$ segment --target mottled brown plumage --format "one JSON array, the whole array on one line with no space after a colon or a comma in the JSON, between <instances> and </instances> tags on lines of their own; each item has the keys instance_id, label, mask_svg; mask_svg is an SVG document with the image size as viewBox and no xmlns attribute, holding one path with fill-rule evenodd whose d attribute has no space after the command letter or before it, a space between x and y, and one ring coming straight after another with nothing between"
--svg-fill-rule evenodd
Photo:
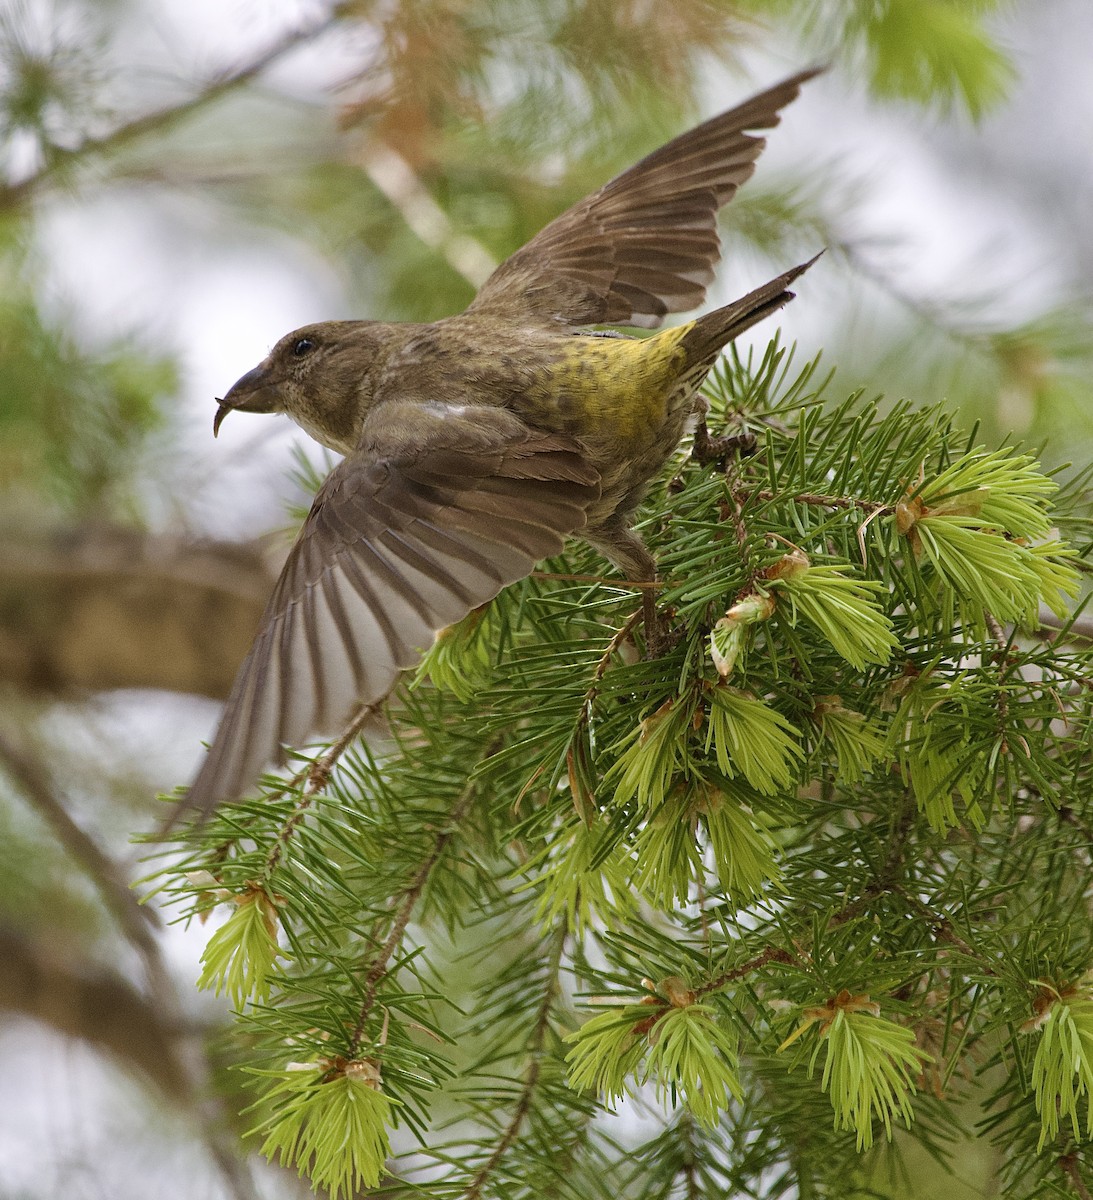
<instances>
[{"instance_id":1,"label":"mottled brown plumage","mask_svg":"<svg viewBox=\"0 0 1093 1200\"><path fill-rule=\"evenodd\" d=\"M665 315L700 304L720 254L715 213L751 174L764 142L746 131L769 128L814 71L806 71L671 141L556 219L494 272L465 313L433 323L326 322L293 331L225 395L215 417L214 432L228 411L285 412L320 442L346 456L321 487L289 557L234 686L213 743L182 807L204 813L247 790L265 765L283 760L283 748L344 720L355 702L379 702L440 629L483 604L577 534L601 550L628 578L654 580L655 563L629 524L646 488L675 448L694 407L696 391L724 345L793 298L787 287L809 264L795 268L734 303L647 339L588 336L571 328L601 323L656 327ZM652 594L646 589L646 620L655 626Z\"/></svg>"}]
</instances>

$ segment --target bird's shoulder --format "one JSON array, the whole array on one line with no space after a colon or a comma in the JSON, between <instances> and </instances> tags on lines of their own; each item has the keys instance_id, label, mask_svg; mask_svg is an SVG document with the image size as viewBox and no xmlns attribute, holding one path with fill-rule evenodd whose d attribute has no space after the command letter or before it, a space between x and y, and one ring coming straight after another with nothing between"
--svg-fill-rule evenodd
<instances>
[{"instance_id":1,"label":"bird's shoulder","mask_svg":"<svg viewBox=\"0 0 1093 1200\"><path fill-rule=\"evenodd\" d=\"M361 445L367 445L369 432L396 414L411 427L425 426L437 433L429 416L444 412L458 424L472 419L489 420L484 413L468 415L467 409L510 409L517 399L543 381L555 363L564 358L574 334L536 321L515 321L467 312L401 331L397 342L387 354L375 381L372 412L362 432ZM415 414L410 410L415 404L425 411ZM504 425L503 416L493 418Z\"/></svg>"}]
</instances>

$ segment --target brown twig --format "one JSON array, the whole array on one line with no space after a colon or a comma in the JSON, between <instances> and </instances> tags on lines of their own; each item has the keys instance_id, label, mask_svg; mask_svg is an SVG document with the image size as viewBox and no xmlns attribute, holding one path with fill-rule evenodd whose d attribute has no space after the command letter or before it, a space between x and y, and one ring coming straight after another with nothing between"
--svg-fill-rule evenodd
<instances>
[{"instance_id":1,"label":"brown twig","mask_svg":"<svg viewBox=\"0 0 1093 1200\"><path fill-rule=\"evenodd\" d=\"M841 509L858 509L873 513L893 513L896 507L882 502L865 500L860 498L809 492L785 494L766 489L756 489L738 486L733 489L733 496L740 501L757 500L766 502L778 500L790 501L811 506Z\"/></svg>"},{"instance_id":2,"label":"brown twig","mask_svg":"<svg viewBox=\"0 0 1093 1200\"><path fill-rule=\"evenodd\" d=\"M574 736L589 722L592 705L599 693L599 686L610 665L611 660L643 616L643 610L637 610L622 624L610 640L595 669L592 682L586 691L580 705L580 711L574 726Z\"/></svg>"},{"instance_id":3,"label":"brown twig","mask_svg":"<svg viewBox=\"0 0 1093 1200\"><path fill-rule=\"evenodd\" d=\"M720 990L729 984L771 963L794 965L797 960L786 950L779 947L768 946L760 954L694 989L695 998L700 999L707 995Z\"/></svg>"},{"instance_id":4,"label":"brown twig","mask_svg":"<svg viewBox=\"0 0 1093 1200\"><path fill-rule=\"evenodd\" d=\"M664 581L637 581L614 578L591 574L559 573L539 571L533 571L529 577L538 580L554 580L570 582L582 582L635 589L657 589L665 586Z\"/></svg>"},{"instance_id":5,"label":"brown twig","mask_svg":"<svg viewBox=\"0 0 1093 1200\"><path fill-rule=\"evenodd\" d=\"M937 940L947 942L972 961L978 962L981 970L988 975L997 975L997 970L988 962L984 962L982 955L956 934L948 917L939 914L918 898L899 887L894 890L928 922Z\"/></svg>"},{"instance_id":6,"label":"brown twig","mask_svg":"<svg viewBox=\"0 0 1093 1200\"><path fill-rule=\"evenodd\" d=\"M436 835L431 851L422 863L412 880L403 892L387 939L371 961L363 986L364 994L359 1009L357 1021L350 1040L349 1058L355 1057L361 1042L365 1025L373 1008L379 984L387 970L388 964L402 940L417 902L432 872L442 857L454 834L455 829L467 814L475 797L475 786L468 782L450 812L446 828Z\"/></svg>"},{"instance_id":7,"label":"brown twig","mask_svg":"<svg viewBox=\"0 0 1093 1200\"><path fill-rule=\"evenodd\" d=\"M561 922L555 934L550 964L550 975L538 1009L527 1047L530 1061L518 1101L500 1139L487 1160L478 1170L464 1194L464 1200L479 1200L483 1187L504 1155L515 1141L531 1107L541 1072L543 1049L549 1025L550 1012L557 994L562 955L568 932L566 924Z\"/></svg>"},{"instance_id":8,"label":"brown twig","mask_svg":"<svg viewBox=\"0 0 1093 1200\"><path fill-rule=\"evenodd\" d=\"M286 782L282 792L293 788L306 778L307 783L303 794L284 823L267 856L266 873L267 879L276 868L291 837L317 794L325 788L334 766L381 707L381 703L361 706L339 738L320 756Z\"/></svg>"},{"instance_id":9,"label":"brown twig","mask_svg":"<svg viewBox=\"0 0 1093 1200\"><path fill-rule=\"evenodd\" d=\"M1070 1181L1079 1200L1093 1200L1093 1196L1082 1177L1081 1166L1076 1152L1062 1156L1058 1161L1059 1165Z\"/></svg>"}]
</instances>

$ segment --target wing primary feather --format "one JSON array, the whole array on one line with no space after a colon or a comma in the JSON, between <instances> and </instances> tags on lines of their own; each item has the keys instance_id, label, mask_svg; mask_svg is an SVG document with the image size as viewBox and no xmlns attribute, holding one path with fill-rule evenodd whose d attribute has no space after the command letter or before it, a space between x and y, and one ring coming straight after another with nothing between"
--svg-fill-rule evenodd
<instances>
[{"instance_id":1,"label":"wing primary feather","mask_svg":"<svg viewBox=\"0 0 1093 1200\"><path fill-rule=\"evenodd\" d=\"M384 548L399 559L402 564L401 576L404 588L414 586L414 582L405 575L406 570L414 573L423 584L449 593L467 606L467 612L479 602L443 567L433 557L411 542L398 531L388 528L382 536ZM436 593L433 593L433 611L438 611ZM430 599L426 596L427 605Z\"/></svg>"},{"instance_id":2,"label":"wing primary feather","mask_svg":"<svg viewBox=\"0 0 1093 1200\"><path fill-rule=\"evenodd\" d=\"M334 570L328 570L321 575L319 585L322 589L327 606L339 635L344 652L350 664L352 674L358 689L363 675L363 668L356 642L345 608Z\"/></svg>"},{"instance_id":3,"label":"wing primary feather","mask_svg":"<svg viewBox=\"0 0 1093 1200\"><path fill-rule=\"evenodd\" d=\"M415 614L422 624L428 624L432 617L432 611L423 594L410 583L397 556L392 556L387 540L390 536L390 530L385 530L375 539L368 542L369 557L368 561L369 579L365 579L361 564L356 562L357 574L354 578L355 587L363 579L367 593L369 580L374 578L377 586L383 586L396 604L389 610L394 612L399 603Z\"/></svg>"},{"instance_id":4,"label":"wing primary feather","mask_svg":"<svg viewBox=\"0 0 1093 1200\"><path fill-rule=\"evenodd\" d=\"M555 219L493 272L470 307L475 310L577 326L606 323L656 328L668 312L682 311L700 304L721 252L716 221L717 212L752 174L766 141L760 132L778 125L781 109L798 96L802 84L820 72L814 68L799 73L686 132L657 149ZM688 263L684 273L656 258L658 246L667 252L688 244L701 255L700 263ZM660 281L636 279L634 269L655 266L667 275ZM692 286L681 286L683 273Z\"/></svg>"},{"instance_id":5,"label":"wing primary feather","mask_svg":"<svg viewBox=\"0 0 1093 1200\"><path fill-rule=\"evenodd\" d=\"M316 728L327 728L330 714L327 709L327 698L330 693L329 682L324 664L325 657L321 641L321 615L318 601L319 593L316 580L305 587L300 608L299 617L303 625L313 684L315 701L313 718Z\"/></svg>"},{"instance_id":6,"label":"wing primary feather","mask_svg":"<svg viewBox=\"0 0 1093 1200\"><path fill-rule=\"evenodd\" d=\"M394 619L397 615L394 605L382 601L377 593L381 575L386 576L383 581L398 606L416 616L421 623L428 624L429 612L421 597L406 589L405 582L372 543L368 543L369 561L375 580L375 584L354 555L344 555L341 564L343 576L367 611L372 614L389 647L392 659L398 667L406 666L411 659L406 646L394 624Z\"/></svg>"}]
</instances>

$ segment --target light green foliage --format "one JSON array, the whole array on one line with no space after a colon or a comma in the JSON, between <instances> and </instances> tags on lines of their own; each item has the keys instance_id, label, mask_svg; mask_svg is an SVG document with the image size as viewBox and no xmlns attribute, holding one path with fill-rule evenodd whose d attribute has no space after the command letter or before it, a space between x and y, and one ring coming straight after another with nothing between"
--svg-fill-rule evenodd
<instances>
[{"instance_id":1,"label":"light green foliage","mask_svg":"<svg viewBox=\"0 0 1093 1200\"><path fill-rule=\"evenodd\" d=\"M786 788L794 777L802 752L795 738L797 732L785 717L759 699L723 685L710 689L706 741L707 753L712 746L718 767L730 779L740 775L759 792L772 795Z\"/></svg>"},{"instance_id":2,"label":"light green foliage","mask_svg":"<svg viewBox=\"0 0 1093 1200\"><path fill-rule=\"evenodd\" d=\"M611 771L605 777L605 783L617 779L613 800L616 805L624 805L633 800L643 807L662 804L683 765L685 753L684 733L692 719L692 711L688 705L669 700L653 714L641 721L636 730L629 732L616 748L625 746Z\"/></svg>"},{"instance_id":3,"label":"light green foliage","mask_svg":"<svg viewBox=\"0 0 1093 1200\"><path fill-rule=\"evenodd\" d=\"M611 1104L638 1085L653 1081L658 1099L679 1098L700 1123L713 1127L731 1098L742 1096L737 1074L739 1064L735 1038L716 1021L714 1010L687 997L679 1007L662 1003L630 1006L593 1017L566 1039L572 1046L567 1055L572 1086L595 1088Z\"/></svg>"},{"instance_id":4,"label":"light green foliage","mask_svg":"<svg viewBox=\"0 0 1093 1200\"><path fill-rule=\"evenodd\" d=\"M237 898L234 911L229 918L210 938L202 954L202 970L197 987L227 993L238 1012L248 1000L264 1001L269 995L271 983L270 976L277 959L283 954L277 942L275 908L269 898L258 889L251 889Z\"/></svg>"},{"instance_id":5,"label":"light green foliage","mask_svg":"<svg viewBox=\"0 0 1093 1200\"><path fill-rule=\"evenodd\" d=\"M833 564L812 565L802 556L803 561L793 563L792 568L772 578L769 585L776 595L788 603L791 625L801 617L814 625L842 657L859 670L871 663L882 664L888 661L897 643L892 633L891 622L878 606L878 600L886 588L881 581L855 579L844 573L844 569Z\"/></svg>"},{"instance_id":6,"label":"light green foliage","mask_svg":"<svg viewBox=\"0 0 1093 1200\"><path fill-rule=\"evenodd\" d=\"M873 1119L881 1118L888 1141L892 1136L892 1118L898 1116L909 1126L913 1118L911 1096L915 1090L914 1079L930 1056L916 1047L913 1031L871 1013L840 1007L811 1057L810 1072L814 1066L821 1045L827 1047L821 1086L828 1093L834 1113L834 1128L854 1131L859 1152L873 1145Z\"/></svg>"},{"instance_id":7,"label":"light green foliage","mask_svg":"<svg viewBox=\"0 0 1093 1200\"><path fill-rule=\"evenodd\" d=\"M364 1189L378 1185L390 1147L387 1129L391 1121L392 1103L382 1090L376 1069L369 1062L354 1062L335 1069L299 1064L278 1074L268 1073L272 1078L262 1105L273 1111L254 1131L266 1134L261 1153L285 1166L294 1166L317 1188L327 1189L331 1200L350 1200Z\"/></svg>"},{"instance_id":8,"label":"light green foliage","mask_svg":"<svg viewBox=\"0 0 1093 1200\"><path fill-rule=\"evenodd\" d=\"M1055 541L1028 546L1029 539L1045 539L1051 527L1046 506L1057 488L1031 456L976 452L964 455L944 471L919 484L897 508L895 527L908 537L915 554L933 566L946 592L938 601L950 620L957 611L965 621L975 622L990 614L1001 620L1018 622L1031 629L1038 624L1038 608L1041 601L1058 612L1078 591L1078 573L1069 561L1070 551Z\"/></svg>"},{"instance_id":9,"label":"light green foliage","mask_svg":"<svg viewBox=\"0 0 1093 1200\"><path fill-rule=\"evenodd\" d=\"M998 103L1005 93L1014 73L1005 53L992 43L983 26L983 14L1001 6L998 0L865 0L856 0L848 26L860 29L870 48L872 83L882 94L926 100L946 110L959 104L977 117Z\"/></svg>"},{"instance_id":10,"label":"light green foliage","mask_svg":"<svg viewBox=\"0 0 1093 1200\"><path fill-rule=\"evenodd\" d=\"M472 612L460 622L441 631L431 647L425 653L415 675L415 682L420 683L427 679L437 687L450 691L462 701L470 701L478 689L488 681L491 658L491 636L496 634L488 619L489 606Z\"/></svg>"},{"instance_id":11,"label":"light green foliage","mask_svg":"<svg viewBox=\"0 0 1093 1200\"><path fill-rule=\"evenodd\" d=\"M684 1007L671 1009L654 1025L645 1062L644 1079L655 1081L657 1098L674 1097L678 1091L686 1106L702 1124L711 1127L717 1124L731 1097L743 1095L737 1076L738 1058L735 1037L714 1019L716 1015L712 1009L700 1004L691 1004Z\"/></svg>"},{"instance_id":12,"label":"light green foliage","mask_svg":"<svg viewBox=\"0 0 1093 1200\"><path fill-rule=\"evenodd\" d=\"M897 750L899 765L912 790L919 807L935 831L942 833L959 825L959 820L954 801L958 798L964 803L966 817L976 829L982 825L984 814L976 798L982 787L982 772L987 768L973 732L973 709L977 699L973 683L958 675L949 683L937 682L930 678L909 688L892 721L891 731Z\"/></svg>"},{"instance_id":13,"label":"light green foliage","mask_svg":"<svg viewBox=\"0 0 1093 1200\"><path fill-rule=\"evenodd\" d=\"M844 707L839 697L820 697L812 716L819 724L823 737L830 743L838 765L838 774L841 781L847 784L860 782L873 764L885 752L885 741L878 722L857 711Z\"/></svg>"},{"instance_id":14,"label":"light green foliage","mask_svg":"<svg viewBox=\"0 0 1093 1200\"><path fill-rule=\"evenodd\" d=\"M693 789L681 782L673 790L671 794L654 807L635 840L632 886L660 908L668 909L677 901L684 903L689 899L694 880L703 874L701 849L698 840L698 803Z\"/></svg>"},{"instance_id":15,"label":"light green foliage","mask_svg":"<svg viewBox=\"0 0 1093 1200\"><path fill-rule=\"evenodd\" d=\"M714 873L728 895L734 899L747 900L760 898L766 884L777 881L780 871L773 838L757 815L735 799L729 789L711 789L706 798L703 821L714 862Z\"/></svg>"},{"instance_id":16,"label":"light green foliage","mask_svg":"<svg viewBox=\"0 0 1093 1200\"><path fill-rule=\"evenodd\" d=\"M572 1045L566 1057L571 1085L576 1088L592 1088L610 1105L622 1098L627 1093L627 1079L638 1069L647 1049L647 1044L641 1035L635 1032L635 1027L651 1018L650 1008L635 1004L624 1008L606 1011L588 1020L566 1039Z\"/></svg>"},{"instance_id":17,"label":"light green foliage","mask_svg":"<svg viewBox=\"0 0 1093 1200\"><path fill-rule=\"evenodd\" d=\"M543 926L552 926L559 917L564 918L568 927L583 931L599 923L610 925L625 921L633 912L636 903L631 887L632 865L624 848L599 825L588 826L574 816L568 822L568 830L559 830L559 836L546 844L525 866L529 880L521 887L538 895L536 917Z\"/></svg>"},{"instance_id":18,"label":"light green foliage","mask_svg":"<svg viewBox=\"0 0 1093 1200\"><path fill-rule=\"evenodd\" d=\"M1080 578L1075 548L1054 539L1028 547L1027 565L1037 577L1037 590L1042 603L1058 617L1065 618L1080 595ZM1026 626L1033 626L1035 621L1031 612L1025 618Z\"/></svg>"},{"instance_id":19,"label":"light green foliage","mask_svg":"<svg viewBox=\"0 0 1093 1200\"><path fill-rule=\"evenodd\" d=\"M1051 1006L1041 1026L1032 1071L1032 1085L1041 1122L1038 1150L1059 1138L1060 1123L1069 1119L1074 1140L1079 1142L1082 1137L1080 1125L1082 1107L1085 1111L1085 1138L1093 1138L1093 998L1087 992L1058 998Z\"/></svg>"},{"instance_id":20,"label":"light green foliage","mask_svg":"<svg viewBox=\"0 0 1093 1200\"><path fill-rule=\"evenodd\" d=\"M1003 450L988 452L979 450L964 455L914 491L913 495L934 515L968 515L978 517L984 528L991 528L1018 538L1031 539L1045 537L1050 527L1046 507L1058 489L1057 484L1043 474L1037 461L1031 456Z\"/></svg>"},{"instance_id":21,"label":"light green foliage","mask_svg":"<svg viewBox=\"0 0 1093 1200\"><path fill-rule=\"evenodd\" d=\"M955 602L964 601L1005 621L1027 620L1040 596L1040 575L1033 570L1022 547L1015 546L999 534L985 532L980 518L967 516L927 517L918 521L915 527L924 558L929 561L952 593Z\"/></svg>"},{"instance_id":22,"label":"light green foliage","mask_svg":"<svg viewBox=\"0 0 1093 1200\"><path fill-rule=\"evenodd\" d=\"M660 908L669 908L677 901L685 904L691 897L697 880L704 878L706 849L712 854L713 872L724 892L738 902L759 898L766 885L778 879L779 869L774 843L760 819L739 800L726 780L715 786L700 780L688 785L680 782L664 802L656 807L635 838L631 885Z\"/></svg>"}]
</instances>

